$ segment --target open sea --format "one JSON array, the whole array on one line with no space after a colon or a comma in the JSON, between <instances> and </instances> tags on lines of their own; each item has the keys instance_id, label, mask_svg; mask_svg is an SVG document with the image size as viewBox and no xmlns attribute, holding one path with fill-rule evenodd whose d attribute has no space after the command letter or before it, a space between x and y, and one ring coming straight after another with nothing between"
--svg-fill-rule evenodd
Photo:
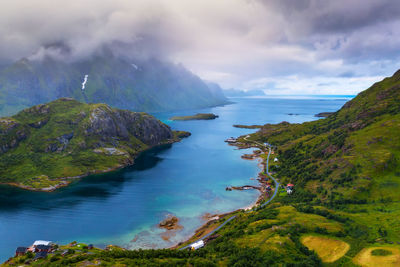
<instances>
[{"instance_id":1,"label":"open sea","mask_svg":"<svg viewBox=\"0 0 400 267\"><path fill-rule=\"evenodd\" d=\"M256 130L233 128L233 124L253 125L285 121L297 123L319 119L313 116L320 112L334 112L354 96L275 96L252 98L231 98L234 104L206 109L152 114L176 130L183 130L191 132L192 136L172 145L155 148L141 154L134 165L125 169L106 174L87 177L69 186L50 193L40 192L31 192L8 186L0 186L0 263L14 255L17 246L29 246L36 240L49 240L61 244L73 241L91 243L100 247L112 244L134 249L139 248L163 248L172 246L189 237L205 222L202 217L207 213L213 214L227 212L252 205L259 194L257 190L237 191L224 191L227 186L238 186L248 184L257 184L256 178L259 171L258 162L241 159L241 155L250 150L238 150L223 141L228 138L246 134ZM156 226L168 214L173 214L178 217L183 228L165 240L161 237L165 231ZM218 114L219 118L207 121L171 121L167 119L175 115L191 115L199 112Z\"/></svg>"}]
</instances>

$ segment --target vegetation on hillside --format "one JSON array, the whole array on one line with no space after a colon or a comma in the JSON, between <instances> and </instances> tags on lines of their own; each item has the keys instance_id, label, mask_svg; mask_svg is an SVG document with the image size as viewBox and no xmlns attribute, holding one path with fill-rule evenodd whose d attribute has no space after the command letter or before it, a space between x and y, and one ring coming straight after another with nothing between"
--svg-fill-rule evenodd
<instances>
[{"instance_id":1,"label":"vegetation on hillside","mask_svg":"<svg viewBox=\"0 0 400 267\"><path fill-rule=\"evenodd\" d=\"M189 134L184 132L174 132L167 126L148 114L114 109L105 104L86 104L67 98L63 98L58 100L26 109L12 117L5 117L0 119L0 183L11 184L30 189L52 190L59 186L63 186L71 182L71 177L81 177L89 174L108 171L131 164L138 153L153 146L176 141Z\"/></svg>"}]
</instances>

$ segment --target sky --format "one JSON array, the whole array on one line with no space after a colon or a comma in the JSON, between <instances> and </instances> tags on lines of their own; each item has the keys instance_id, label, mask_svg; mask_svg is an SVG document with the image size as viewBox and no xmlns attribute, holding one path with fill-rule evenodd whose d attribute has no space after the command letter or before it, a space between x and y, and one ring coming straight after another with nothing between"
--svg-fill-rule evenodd
<instances>
[{"instance_id":1,"label":"sky","mask_svg":"<svg viewBox=\"0 0 400 267\"><path fill-rule=\"evenodd\" d=\"M38 61L47 54L69 62L88 57L106 47L112 48L115 53L128 58L155 57L180 63L204 79L219 83L222 87L246 90L260 89L270 94L356 94L386 76L390 76L400 68L400 1L396 0L183 0L71 0L67 1L51 0L0 0L0 64L7 64L23 57Z\"/></svg>"}]
</instances>

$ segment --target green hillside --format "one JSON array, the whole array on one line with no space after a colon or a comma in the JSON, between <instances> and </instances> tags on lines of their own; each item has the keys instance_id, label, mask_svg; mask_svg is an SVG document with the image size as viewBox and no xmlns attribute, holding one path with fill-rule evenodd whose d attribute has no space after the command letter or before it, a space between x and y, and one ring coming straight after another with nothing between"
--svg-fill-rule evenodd
<instances>
[{"instance_id":1,"label":"green hillside","mask_svg":"<svg viewBox=\"0 0 400 267\"><path fill-rule=\"evenodd\" d=\"M167 126L148 114L114 109L105 104L85 104L69 98L62 98L55 101L26 109L14 116L0 118L0 183L12 184L25 188L43 190L52 190L56 187L68 184L72 179L94 173L103 172L122 167L131 164L138 153L153 146L177 141L182 133L174 132Z\"/></svg>"}]
</instances>

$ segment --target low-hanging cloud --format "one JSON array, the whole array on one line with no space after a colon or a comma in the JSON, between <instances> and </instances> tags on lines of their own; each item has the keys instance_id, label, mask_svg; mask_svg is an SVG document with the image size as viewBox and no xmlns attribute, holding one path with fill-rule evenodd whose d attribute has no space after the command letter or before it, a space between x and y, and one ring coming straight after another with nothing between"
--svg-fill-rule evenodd
<instances>
[{"instance_id":1,"label":"low-hanging cloud","mask_svg":"<svg viewBox=\"0 0 400 267\"><path fill-rule=\"evenodd\" d=\"M396 0L337 0L333 1L317 0L201 0L142 0L72 0L68 1L50 0L4 0L0 5L0 62L11 62L25 57L36 61L48 56L68 61L78 60L108 49L119 55L136 58L145 57L158 57L182 63L204 78L219 82L226 87L234 86L244 89L260 88L269 91L268 86L294 77L298 80L315 80L315 84L306 81L310 93L324 89L324 77L332 84L337 84L343 92L358 92L373 77L389 74L399 68L400 36L400 3ZM346 79L353 81L359 77L359 87L351 86L344 88ZM296 83L285 82L282 86L289 92ZM348 78L345 74L352 73ZM266 81L263 88L262 81Z\"/></svg>"}]
</instances>

